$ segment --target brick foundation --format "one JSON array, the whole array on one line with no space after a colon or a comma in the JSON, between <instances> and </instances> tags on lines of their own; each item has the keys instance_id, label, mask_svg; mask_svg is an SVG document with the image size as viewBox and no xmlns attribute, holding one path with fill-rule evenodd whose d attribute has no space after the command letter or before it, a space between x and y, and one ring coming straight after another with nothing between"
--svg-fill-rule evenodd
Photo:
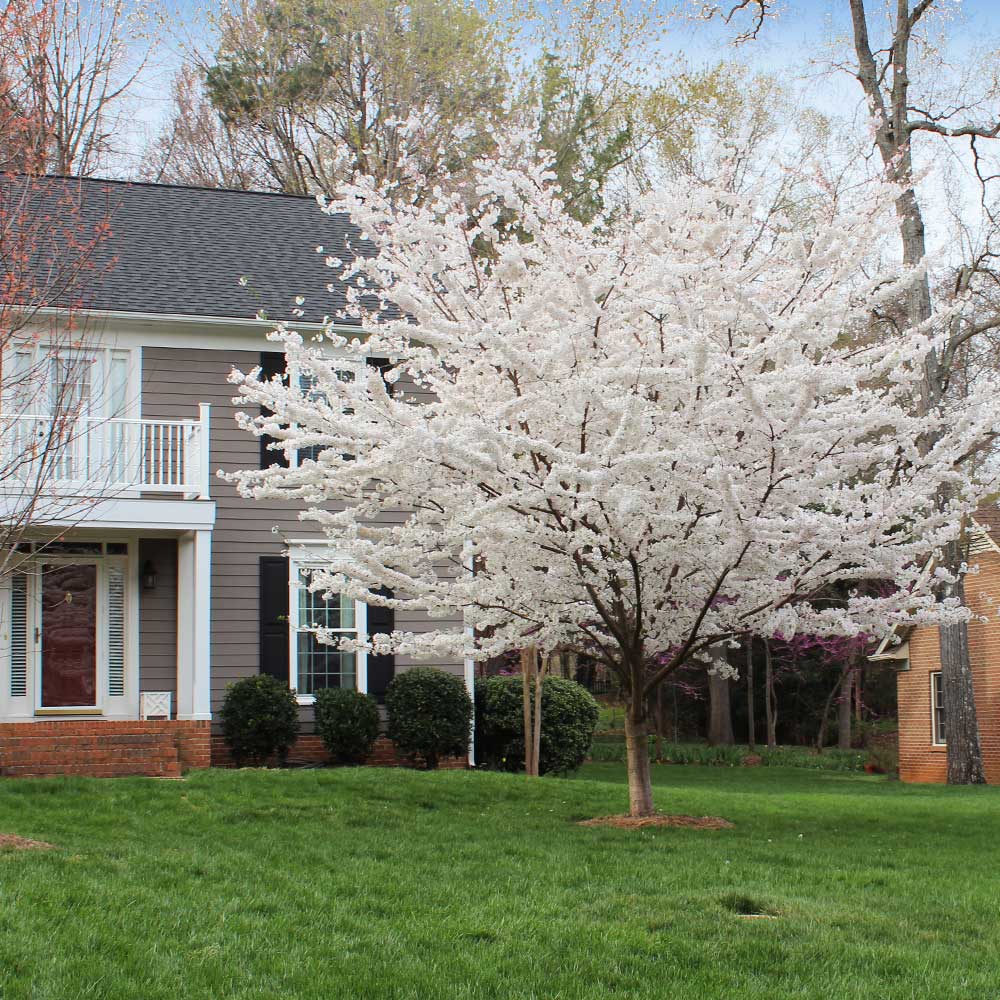
<instances>
[{"instance_id":1,"label":"brick foundation","mask_svg":"<svg viewBox=\"0 0 1000 1000\"><path fill-rule=\"evenodd\" d=\"M301 735L289 752L289 764L330 764L330 757L318 735ZM371 756L363 763L367 766L389 767L414 766L412 762L400 755L391 741L386 736L378 736ZM228 747L221 736L213 735L211 741L211 756L212 766L221 767L230 767L234 766ZM468 764L466 757L449 757L441 760L438 766L442 769L465 769Z\"/></svg>"},{"instance_id":2,"label":"brick foundation","mask_svg":"<svg viewBox=\"0 0 1000 1000\"><path fill-rule=\"evenodd\" d=\"M178 777L186 770L211 766L210 722L204 721L153 721L63 720L55 721L16 723L0 723L0 777L36 777L57 775Z\"/></svg>"}]
</instances>

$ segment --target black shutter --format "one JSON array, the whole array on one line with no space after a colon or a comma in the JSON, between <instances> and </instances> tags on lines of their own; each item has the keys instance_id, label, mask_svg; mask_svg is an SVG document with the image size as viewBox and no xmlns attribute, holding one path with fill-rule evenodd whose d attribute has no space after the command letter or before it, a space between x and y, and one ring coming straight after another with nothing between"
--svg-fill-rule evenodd
<instances>
[{"instance_id":1,"label":"black shutter","mask_svg":"<svg viewBox=\"0 0 1000 1000\"><path fill-rule=\"evenodd\" d=\"M383 703L389 683L393 680L395 671L395 657L391 655L368 655L367 665L368 691L379 703ZM369 604L367 611L367 630L369 635L391 633L395 626L393 609ZM391 591L381 591L388 597L392 596Z\"/></svg>"},{"instance_id":2,"label":"black shutter","mask_svg":"<svg viewBox=\"0 0 1000 1000\"><path fill-rule=\"evenodd\" d=\"M381 373L384 379L385 373L393 367L393 363L386 359L367 357L366 362L369 366L377 368ZM389 395L393 395L395 387L393 383L386 382L386 388Z\"/></svg>"},{"instance_id":3,"label":"black shutter","mask_svg":"<svg viewBox=\"0 0 1000 1000\"><path fill-rule=\"evenodd\" d=\"M260 377L262 381L270 380L275 375L285 375L286 367L286 361L284 352L260 352ZM276 465L287 467L289 463L283 451L270 449L269 445L273 443L274 439L265 435L260 438L260 465L261 469ZM262 406L260 415L270 415L271 411Z\"/></svg>"},{"instance_id":4,"label":"black shutter","mask_svg":"<svg viewBox=\"0 0 1000 1000\"><path fill-rule=\"evenodd\" d=\"M259 560L260 673L268 674L287 684L289 683L289 559L283 556L262 556Z\"/></svg>"}]
</instances>

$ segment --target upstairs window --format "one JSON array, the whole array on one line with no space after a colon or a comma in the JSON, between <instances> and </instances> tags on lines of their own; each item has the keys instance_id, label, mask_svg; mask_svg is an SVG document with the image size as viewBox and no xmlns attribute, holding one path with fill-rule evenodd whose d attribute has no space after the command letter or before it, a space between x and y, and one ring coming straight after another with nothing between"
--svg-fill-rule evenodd
<instances>
[{"instance_id":1,"label":"upstairs window","mask_svg":"<svg viewBox=\"0 0 1000 1000\"><path fill-rule=\"evenodd\" d=\"M328 398L324 392L318 388L315 374L311 371L298 373L298 383L301 390L308 399L323 402L329 402ZM338 362L333 374L342 382L352 384L359 383L360 365L347 362ZM326 448L321 445L314 445L299 449L296 453L296 464L300 464L305 461L315 461ZM342 412L349 414L354 412L353 407L345 406Z\"/></svg>"},{"instance_id":2,"label":"upstairs window","mask_svg":"<svg viewBox=\"0 0 1000 1000\"><path fill-rule=\"evenodd\" d=\"M107 348L73 348L41 343L20 346L4 359L11 376L5 380L3 404L5 437L17 462L23 463L23 476L35 476L39 472L31 463L44 454L53 456L43 474L56 481L99 480L116 484L124 479L129 441L128 418L138 411L138 379L130 352Z\"/></svg>"}]
</instances>

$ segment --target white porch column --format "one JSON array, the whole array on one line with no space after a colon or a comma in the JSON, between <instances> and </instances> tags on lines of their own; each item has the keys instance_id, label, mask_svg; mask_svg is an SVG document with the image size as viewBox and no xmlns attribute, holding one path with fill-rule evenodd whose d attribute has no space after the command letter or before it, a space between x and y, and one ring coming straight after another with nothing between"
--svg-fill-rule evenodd
<instances>
[{"instance_id":1,"label":"white porch column","mask_svg":"<svg viewBox=\"0 0 1000 1000\"><path fill-rule=\"evenodd\" d=\"M177 719L182 720L211 720L210 659L211 585L211 530L198 530L181 535L178 545L177 682Z\"/></svg>"},{"instance_id":2,"label":"white porch column","mask_svg":"<svg viewBox=\"0 0 1000 1000\"><path fill-rule=\"evenodd\" d=\"M476 765L474 744L476 723L475 714L475 661L470 658L464 659L464 679L466 688L469 696L473 703L473 709L469 744L468 751L468 764L473 767Z\"/></svg>"}]
</instances>

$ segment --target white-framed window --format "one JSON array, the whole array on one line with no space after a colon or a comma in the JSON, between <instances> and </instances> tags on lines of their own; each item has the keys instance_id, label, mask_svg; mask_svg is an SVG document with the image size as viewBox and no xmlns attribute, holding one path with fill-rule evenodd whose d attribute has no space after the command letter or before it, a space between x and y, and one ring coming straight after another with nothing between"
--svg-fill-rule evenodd
<instances>
[{"instance_id":1,"label":"white-framed window","mask_svg":"<svg viewBox=\"0 0 1000 1000\"><path fill-rule=\"evenodd\" d=\"M367 608L364 603L339 594L327 594L310 588L313 567L305 560L290 559L290 626L290 685L298 694L300 702L308 704L314 701L316 691L327 688L344 688L365 692L367 688L367 654L339 650L335 642L321 642L316 634L321 630L334 638L341 636L365 639L367 630Z\"/></svg>"},{"instance_id":2,"label":"white-framed window","mask_svg":"<svg viewBox=\"0 0 1000 1000\"><path fill-rule=\"evenodd\" d=\"M137 413L139 380L133 351L107 347L74 347L44 342L15 346L5 360L12 374L6 381L3 403L5 433L14 454L37 457L46 452L56 454L47 473L56 481L102 478L117 482L124 472L127 428L123 421ZM32 465L25 464L25 475L35 475Z\"/></svg>"},{"instance_id":3,"label":"white-framed window","mask_svg":"<svg viewBox=\"0 0 1000 1000\"><path fill-rule=\"evenodd\" d=\"M330 361L332 371L340 381L361 386L364 361L352 359L336 359ZM301 391L311 400L329 401L327 395L317 388L315 374L311 371L293 370L290 376L296 380ZM325 448L320 445L311 445L297 450L292 457L292 466L298 466L302 461L316 460ZM343 412L348 414L354 412L351 407L345 405Z\"/></svg>"},{"instance_id":4,"label":"white-framed window","mask_svg":"<svg viewBox=\"0 0 1000 1000\"><path fill-rule=\"evenodd\" d=\"M131 350L108 347L68 347L62 344L41 342L16 347L13 351L13 377L8 383L8 397L5 403L8 412L45 416L68 414L84 418L110 419L128 416L137 405L133 354Z\"/></svg>"},{"instance_id":5,"label":"white-framed window","mask_svg":"<svg viewBox=\"0 0 1000 1000\"><path fill-rule=\"evenodd\" d=\"M946 737L942 673L938 671L930 674L930 700L932 741L934 745L946 745Z\"/></svg>"}]
</instances>

